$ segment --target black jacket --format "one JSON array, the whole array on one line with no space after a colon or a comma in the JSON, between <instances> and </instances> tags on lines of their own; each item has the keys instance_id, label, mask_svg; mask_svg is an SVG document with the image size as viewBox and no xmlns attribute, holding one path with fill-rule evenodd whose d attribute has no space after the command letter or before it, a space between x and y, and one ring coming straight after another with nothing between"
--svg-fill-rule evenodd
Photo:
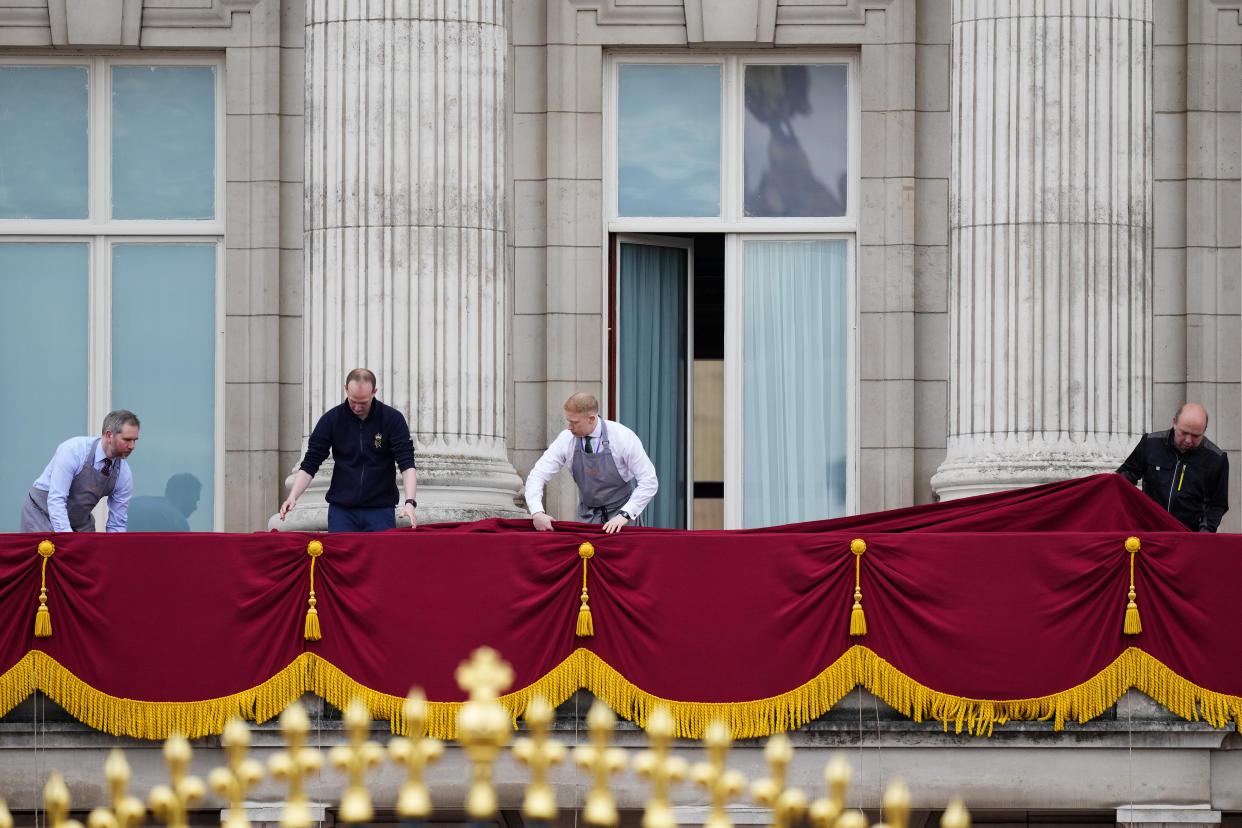
<instances>
[{"instance_id":1,"label":"black jacket","mask_svg":"<svg viewBox=\"0 0 1242 828\"><path fill-rule=\"evenodd\" d=\"M1142 481L1143 492L1193 531L1215 532L1228 507L1228 462L1226 453L1205 437L1199 446L1184 453L1178 452L1173 441L1173 429L1148 434L1141 439L1132 453L1117 471L1132 482Z\"/></svg>"},{"instance_id":2,"label":"black jacket","mask_svg":"<svg viewBox=\"0 0 1242 828\"><path fill-rule=\"evenodd\" d=\"M328 503L347 508L378 508L395 506L400 501L393 464L403 471L415 467L413 445L405 417L397 410L374 399L366 420L360 419L353 413L347 401L327 411L318 421L308 440L308 448L300 467L313 477L331 450L334 462L331 482L326 497Z\"/></svg>"}]
</instances>

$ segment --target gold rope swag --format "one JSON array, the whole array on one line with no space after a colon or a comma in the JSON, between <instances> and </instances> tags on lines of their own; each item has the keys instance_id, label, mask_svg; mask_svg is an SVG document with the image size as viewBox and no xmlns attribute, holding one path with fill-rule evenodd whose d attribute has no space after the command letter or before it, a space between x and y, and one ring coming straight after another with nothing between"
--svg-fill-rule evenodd
<instances>
[{"instance_id":1,"label":"gold rope swag","mask_svg":"<svg viewBox=\"0 0 1242 828\"><path fill-rule=\"evenodd\" d=\"M39 638L49 638L52 634L50 611L47 605L47 596L46 577L48 561L55 551L54 545L48 540L42 540L38 547L38 554L42 557L41 572L41 586L39 598L39 604L36 614L34 629L34 637Z\"/></svg>"},{"instance_id":2,"label":"gold rope swag","mask_svg":"<svg viewBox=\"0 0 1242 828\"><path fill-rule=\"evenodd\" d=\"M861 539L853 539L850 544L850 550L855 556L855 582L854 599L850 619L850 636L864 636L867 632L865 616L861 602L862 596L860 585L860 575L861 559L867 548L866 543Z\"/></svg>"},{"instance_id":3,"label":"gold rope swag","mask_svg":"<svg viewBox=\"0 0 1242 828\"><path fill-rule=\"evenodd\" d=\"M582 568L583 584L580 598L581 602L577 619L575 632L577 637L594 637L593 620L588 601L589 599L587 587L588 565L588 560L594 556L594 546L588 542L582 542L577 550L582 562Z\"/></svg>"},{"instance_id":4,"label":"gold rope swag","mask_svg":"<svg viewBox=\"0 0 1242 828\"><path fill-rule=\"evenodd\" d=\"M314 589L314 572L316 559L323 554L323 546L319 540L313 540L308 543L307 552L311 557L310 578L310 587L308 601L309 607L306 615L304 627L304 639L310 641L319 641L322 637L316 606L317 602Z\"/></svg>"},{"instance_id":5,"label":"gold rope swag","mask_svg":"<svg viewBox=\"0 0 1242 828\"><path fill-rule=\"evenodd\" d=\"M1125 548L1130 554L1129 566L1130 574L1130 579L1128 595L1128 601L1124 617L1123 634L1128 635L1136 635L1142 632L1142 626L1136 599L1136 592L1134 575L1135 557L1141 546L1139 538L1131 536L1125 542Z\"/></svg>"}]
</instances>

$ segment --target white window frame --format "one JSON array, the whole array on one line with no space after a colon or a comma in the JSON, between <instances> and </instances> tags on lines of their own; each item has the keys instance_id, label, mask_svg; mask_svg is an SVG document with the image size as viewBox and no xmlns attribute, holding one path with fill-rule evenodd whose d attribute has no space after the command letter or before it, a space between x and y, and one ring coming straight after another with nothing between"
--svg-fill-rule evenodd
<instances>
[{"instance_id":1,"label":"white window frame","mask_svg":"<svg viewBox=\"0 0 1242 828\"><path fill-rule=\"evenodd\" d=\"M858 60L856 52L828 49L817 51L792 51L737 53L689 53L623 52L606 55L604 67L605 79L603 125L604 212L607 231L645 233L711 232L720 233L757 232L796 232L809 233L856 232L859 207L860 155L859 141L861 114L859 102ZM664 217L621 217L618 211L619 185L617 179L618 162L619 66L635 64L721 65L721 217L668 218ZM826 63L847 66L847 174L849 183L845 215L836 217L744 217L744 70L746 65L822 65Z\"/></svg>"},{"instance_id":2,"label":"white window frame","mask_svg":"<svg viewBox=\"0 0 1242 828\"><path fill-rule=\"evenodd\" d=\"M215 246L214 383L213 529L219 531L224 521L224 327L225 191L224 181L225 105L224 61L222 57L157 54L103 54L61 57L10 55L0 56L0 66L82 66L88 69L88 217L84 219L0 219L0 243L84 243L88 245L88 401L83 434L95 434L105 415L111 410L112 288L112 248L118 244L190 244ZM111 218L111 66L208 66L215 67L214 218L203 220L115 220ZM107 509L102 504L95 512L97 525L102 528Z\"/></svg>"},{"instance_id":3,"label":"white window frame","mask_svg":"<svg viewBox=\"0 0 1242 828\"><path fill-rule=\"evenodd\" d=\"M742 527L742 416L743 244L749 240L844 240L848 242L847 321L849 325L847 351L847 514L857 513L860 457L858 335L859 331L857 241L861 183L860 153L861 114L858 52L831 48L818 50L671 53L652 50L618 51L604 56L603 157L604 235L637 234L721 233L725 236L725 357L724 361L725 439L724 454L725 486L724 527L729 530ZM618 161L619 66L629 64L688 64L721 66L721 216L703 218L623 217L618 214ZM750 65L803 65L844 64L847 68L847 169L848 183L845 215L837 217L744 217L744 68ZM604 307L609 304L606 256L602 276ZM602 321L603 353L608 353L608 320ZM604 388L612 387L605 359Z\"/></svg>"}]
</instances>

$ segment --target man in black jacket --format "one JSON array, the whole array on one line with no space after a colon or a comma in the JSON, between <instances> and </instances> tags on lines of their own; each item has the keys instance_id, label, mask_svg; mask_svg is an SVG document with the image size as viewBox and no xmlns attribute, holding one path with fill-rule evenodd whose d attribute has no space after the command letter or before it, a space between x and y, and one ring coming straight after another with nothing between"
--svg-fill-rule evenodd
<instances>
[{"instance_id":1,"label":"man in black jacket","mask_svg":"<svg viewBox=\"0 0 1242 828\"><path fill-rule=\"evenodd\" d=\"M1198 404L1186 403L1178 411L1169 430L1150 433L1144 436L1117 472L1132 482L1142 480L1145 493L1193 531L1215 533L1228 507L1228 461L1225 452L1203 436L1209 419L1206 411Z\"/></svg>"},{"instance_id":2,"label":"man in black jacket","mask_svg":"<svg viewBox=\"0 0 1242 828\"><path fill-rule=\"evenodd\" d=\"M406 499L399 516L409 519L412 527L417 525L415 516L417 479L412 441L406 419L400 412L375 399L376 377L370 370L359 368L350 372L345 383L346 401L325 413L318 421L308 440L308 448L280 513L282 520L308 486L330 451L335 462L327 495L329 531L378 531L395 527L398 495L393 469L395 464L400 471Z\"/></svg>"}]
</instances>

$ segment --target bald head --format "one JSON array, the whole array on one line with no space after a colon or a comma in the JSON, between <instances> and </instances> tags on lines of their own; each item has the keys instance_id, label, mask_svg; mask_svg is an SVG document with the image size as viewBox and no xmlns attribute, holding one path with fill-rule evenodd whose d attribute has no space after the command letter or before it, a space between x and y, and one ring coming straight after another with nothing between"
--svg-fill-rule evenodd
<instances>
[{"instance_id":1,"label":"bald head","mask_svg":"<svg viewBox=\"0 0 1242 828\"><path fill-rule=\"evenodd\" d=\"M1186 452L1201 445L1208 422L1208 414L1201 405L1193 403L1184 403L1173 418L1173 441L1179 452Z\"/></svg>"}]
</instances>

